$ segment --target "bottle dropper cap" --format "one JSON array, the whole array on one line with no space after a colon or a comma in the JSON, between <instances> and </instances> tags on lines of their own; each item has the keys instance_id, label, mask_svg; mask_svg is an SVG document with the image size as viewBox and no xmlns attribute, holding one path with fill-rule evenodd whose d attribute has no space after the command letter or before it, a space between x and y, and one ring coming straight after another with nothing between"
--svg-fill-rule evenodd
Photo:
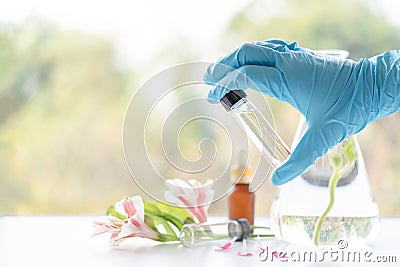
<instances>
[{"instance_id":1,"label":"bottle dropper cap","mask_svg":"<svg viewBox=\"0 0 400 267\"><path fill-rule=\"evenodd\" d=\"M244 98L247 96L245 92L242 90L232 90L225 94L225 95L220 101L221 103L227 111L230 111L233 105L234 105L243 98Z\"/></svg>"}]
</instances>

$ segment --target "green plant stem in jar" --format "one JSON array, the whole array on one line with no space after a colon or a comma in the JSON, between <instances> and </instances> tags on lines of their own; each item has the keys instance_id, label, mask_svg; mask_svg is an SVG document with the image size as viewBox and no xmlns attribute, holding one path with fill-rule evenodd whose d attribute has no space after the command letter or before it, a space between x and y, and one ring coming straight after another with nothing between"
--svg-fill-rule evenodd
<instances>
[{"instance_id":1,"label":"green plant stem in jar","mask_svg":"<svg viewBox=\"0 0 400 267\"><path fill-rule=\"evenodd\" d=\"M330 178L328 187L329 189L329 202L326 208L322 214L318 219L314 230L313 241L314 245L319 245L321 230L324 221L334 205L335 199L335 189L339 180L348 170L352 166L354 162L357 158L357 154L354 148L354 142L352 138L349 138L346 144L342 147L344 156L342 157L341 153L333 153L329 158L329 162L333 170Z\"/></svg>"}]
</instances>

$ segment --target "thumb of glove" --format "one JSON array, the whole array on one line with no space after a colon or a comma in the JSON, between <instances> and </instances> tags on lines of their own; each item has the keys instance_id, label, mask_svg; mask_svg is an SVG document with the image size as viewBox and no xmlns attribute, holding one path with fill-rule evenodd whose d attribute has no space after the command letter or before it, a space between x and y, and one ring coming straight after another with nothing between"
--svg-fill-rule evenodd
<instances>
[{"instance_id":1,"label":"thumb of glove","mask_svg":"<svg viewBox=\"0 0 400 267\"><path fill-rule=\"evenodd\" d=\"M320 129L309 128L304 134L296 147L293 152L290 158L272 173L271 178L273 185L281 185L293 179L305 171L308 167L314 163L317 158L325 154L330 146L330 144L327 144L326 139L323 135Z\"/></svg>"}]
</instances>

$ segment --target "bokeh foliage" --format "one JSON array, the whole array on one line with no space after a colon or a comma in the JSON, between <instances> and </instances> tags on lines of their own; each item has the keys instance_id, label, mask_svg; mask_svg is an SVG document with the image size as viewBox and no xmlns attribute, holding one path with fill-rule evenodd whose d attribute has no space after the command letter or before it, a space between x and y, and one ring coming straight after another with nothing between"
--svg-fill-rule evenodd
<instances>
[{"instance_id":1,"label":"bokeh foliage","mask_svg":"<svg viewBox=\"0 0 400 267\"><path fill-rule=\"evenodd\" d=\"M125 165L122 150L122 127L125 110L139 82L147 78L145 72L135 72L120 66L116 60L115 49L109 40L89 34L60 29L48 22L34 17L19 25L0 24L0 214L73 213L101 213L105 207L127 195L143 194L132 181ZM221 52L230 50L244 42L274 38L296 41L302 46L314 49L338 48L349 50L351 58L369 57L390 49L398 49L400 42L400 29L390 24L381 13L377 12L370 2L355 0L329 0L325 1L309 0L253 1L235 15L219 40L209 41ZM400 158L397 153L400 148L398 133L400 132L399 115L395 114L368 127L359 137L373 189L382 213L387 214L400 214ZM156 58L149 58L149 63L157 63L163 56L173 65L198 56L200 49L183 38L177 37L177 41L163 46ZM292 107L269 98L278 131L289 144L297 127L299 115ZM257 195L257 214L267 214L276 189L266 182ZM223 199L211 207L210 212L226 215L226 204Z\"/></svg>"},{"instance_id":2,"label":"bokeh foliage","mask_svg":"<svg viewBox=\"0 0 400 267\"><path fill-rule=\"evenodd\" d=\"M313 49L344 49L350 52L350 57L356 59L370 57L390 49L398 49L400 42L400 32L399 27L392 26L382 13L365 1L351 0L329 0L325 1L311 0L287 0L280 3L273 1L254 1L243 10L235 15L228 29L231 43L233 39L239 42L276 38L291 41L297 41L301 46ZM268 11L275 11L272 15L268 15Z\"/></svg>"},{"instance_id":3,"label":"bokeh foliage","mask_svg":"<svg viewBox=\"0 0 400 267\"><path fill-rule=\"evenodd\" d=\"M128 187L133 185L124 164L121 141L121 131L124 113L132 92L128 92L130 72L120 70L115 62L113 47L110 42L99 37L70 31L61 31L48 22L33 18L20 25L0 25L1 61L1 102L7 105L1 105L0 136L0 213L47 213L92 212L101 206L105 207L110 203L129 193Z\"/></svg>"}]
</instances>

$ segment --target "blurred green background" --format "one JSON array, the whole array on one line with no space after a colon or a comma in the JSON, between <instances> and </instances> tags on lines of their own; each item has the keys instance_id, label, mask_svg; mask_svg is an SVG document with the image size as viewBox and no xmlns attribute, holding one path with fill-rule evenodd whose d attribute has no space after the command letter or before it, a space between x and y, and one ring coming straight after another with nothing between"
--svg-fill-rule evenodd
<instances>
[{"instance_id":1,"label":"blurred green background","mask_svg":"<svg viewBox=\"0 0 400 267\"><path fill-rule=\"evenodd\" d=\"M196 16L190 16L199 12L196 8L174 2L164 4L168 19L160 19L151 15L151 2L141 10L141 5L135 5L131 11L133 17L143 11L156 27L147 26L146 20L140 22L134 30L130 30L130 20L119 22L127 27L118 30L131 36L138 46L120 45L107 27L107 35L97 31L82 30L77 26L59 25L56 19L47 18L38 11L14 21L0 17L0 214L102 214L107 206L127 195L143 194L131 178L125 165L122 146L122 131L124 114L135 91L147 78L166 67L193 60L214 61L243 42L275 38L298 42L300 46L316 49L338 48L348 50L352 59L374 56L387 50L400 48L400 22L391 20L382 6L382 2L397 5L396 1L376 1L338 0L332 1L300 0L268 1L246 1L242 3L225 1L216 6L209 2L204 3L205 9L212 9L212 14L225 14L212 25L213 16L206 13ZM400 157L396 154L400 146L400 114L395 114L369 126L358 136L374 193L382 214L387 215L400 214ZM278 132L289 144L294 135L299 117L298 113L286 104L269 99ZM276 190L267 180L257 193L256 210L258 215L267 215ZM210 212L214 214L226 214L226 198L210 206ZM129 1L116 1L114 5L120 5L116 11L109 11L103 22L107 26L107 20L113 20ZM197 26L191 29L182 29L177 27L192 19L197 21ZM93 2L93 13L86 13L86 19L79 22L85 25L96 11L96 2ZM145 51L147 39L161 35L162 42L158 37ZM132 50L130 56L125 56L121 50ZM174 32L174 27L181 29Z\"/></svg>"}]
</instances>

